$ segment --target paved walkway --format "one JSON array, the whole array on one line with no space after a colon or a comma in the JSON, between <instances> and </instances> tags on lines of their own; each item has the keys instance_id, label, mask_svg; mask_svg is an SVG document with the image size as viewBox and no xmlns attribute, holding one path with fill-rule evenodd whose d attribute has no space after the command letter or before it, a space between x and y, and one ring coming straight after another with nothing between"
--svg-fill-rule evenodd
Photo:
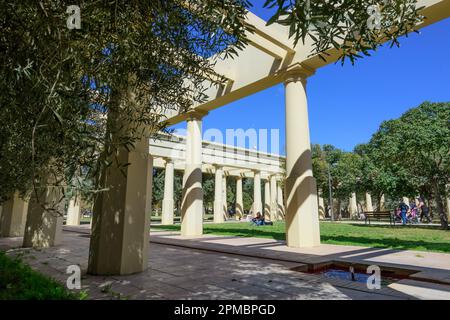
<instances>
[{"instance_id":1,"label":"paved walkway","mask_svg":"<svg viewBox=\"0 0 450 320\"><path fill-rule=\"evenodd\" d=\"M151 241L156 243L174 245L192 248L237 254L306 264L310 266L329 264L330 262L369 265L375 264L390 269L405 269L412 273L412 277L438 281L450 285L450 254L407 250L399 250L341 245L323 244L319 246L310 248L293 248L287 247L284 241L262 238L241 237L212 235L205 235L199 238L187 239L180 236L178 232L159 231L151 230Z\"/></svg>"},{"instance_id":2,"label":"paved walkway","mask_svg":"<svg viewBox=\"0 0 450 320\"><path fill-rule=\"evenodd\" d=\"M365 284L336 279L327 278L320 274L312 274L293 270L306 270L310 264L331 259L361 257L376 262L393 257L403 264L407 262L406 257L400 253L382 253L376 250L358 247L332 246L325 245L314 249L303 250L299 252L286 247L280 242L266 239L213 236L205 236L199 239L185 239L174 233L152 231L149 260L149 269L142 273L133 275L106 277L86 275L89 241L89 230L85 227L65 227L63 242L60 246L43 250L23 249L13 249L21 246L22 238L0 238L0 250L9 250L10 255L20 255L31 267L65 284L67 277L66 270L69 265L78 264L82 270L82 290L86 291L91 299L296 299L428 299L433 298L450 299L450 286L413 280L402 280L389 286L382 286L382 290L368 290ZM421 253L426 258L419 258L427 261L432 257L434 261L433 267L418 266L419 272L443 273L438 278L441 283L450 276L449 255L441 255L444 260L436 259L441 254ZM439 264L436 260L440 260L444 265Z\"/></svg>"}]
</instances>

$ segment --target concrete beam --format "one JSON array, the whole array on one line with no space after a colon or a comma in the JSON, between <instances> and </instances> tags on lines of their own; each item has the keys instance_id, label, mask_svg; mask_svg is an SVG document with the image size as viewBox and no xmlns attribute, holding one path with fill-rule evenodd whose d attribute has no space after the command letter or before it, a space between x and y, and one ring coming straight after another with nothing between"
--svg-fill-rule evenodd
<instances>
[{"instance_id":1,"label":"concrete beam","mask_svg":"<svg viewBox=\"0 0 450 320\"><path fill-rule=\"evenodd\" d=\"M255 33L250 39L252 45L248 46L235 58L218 61L214 71L233 80L233 88L228 92L219 93L217 89L211 88L207 93L210 97L209 101L194 107L198 111L208 112L245 97L264 90L282 82L284 74L297 65L314 70L335 62L339 57L339 53L333 49L328 51L327 62L320 59L318 55L310 56L313 48L313 41L307 38L304 43L299 43L294 49L292 40L288 39L288 28L277 25L265 26L264 21L252 14L248 14L248 23L255 26ZM428 18L416 28L419 29L442 20L450 16L450 0L418 0L418 7L425 7L421 13ZM170 124L175 124L186 120L186 114L171 114L166 121ZM280 63L280 59L290 63ZM287 51L285 56L280 49Z\"/></svg>"}]
</instances>

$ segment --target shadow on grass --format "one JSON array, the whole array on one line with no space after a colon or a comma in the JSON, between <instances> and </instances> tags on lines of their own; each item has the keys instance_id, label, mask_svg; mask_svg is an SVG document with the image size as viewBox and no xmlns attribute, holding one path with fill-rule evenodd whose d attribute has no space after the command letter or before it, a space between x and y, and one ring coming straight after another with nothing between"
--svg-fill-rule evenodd
<instances>
[{"instance_id":1,"label":"shadow on grass","mask_svg":"<svg viewBox=\"0 0 450 320\"><path fill-rule=\"evenodd\" d=\"M161 223L161 217L151 217L151 222ZM211 222L213 221L213 217L207 217L202 220L205 222ZM181 218L179 217L174 217L174 223L181 223Z\"/></svg>"},{"instance_id":2,"label":"shadow on grass","mask_svg":"<svg viewBox=\"0 0 450 320\"><path fill-rule=\"evenodd\" d=\"M232 235L242 237L250 237L267 238L271 238L277 240L285 240L285 234L284 232L264 230L264 229L255 229L233 228L211 228L207 226L203 227L204 234L209 234ZM156 225L151 227L152 229L156 229L170 231L180 231L180 225L172 225L166 226ZM261 226L260 228L265 228Z\"/></svg>"},{"instance_id":3,"label":"shadow on grass","mask_svg":"<svg viewBox=\"0 0 450 320\"><path fill-rule=\"evenodd\" d=\"M349 225L353 227L368 228L374 228L401 229L405 229L409 230L414 229L435 230L443 230L440 226L432 225L408 225L404 226L399 223L398 223L394 226L395 225L391 225L383 224L385 225L375 224L370 225L368 224L348 223L344 224L341 225Z\"/></svg>"},{"instance_id":4,"label":"shadow on grass","mask_svg":"<svg viewBox=\"0 0 450 320\"><path fill-rule=\"evenodd\" d=\"M364 246L368 247L389 249L408 250L431 251L437 252L450 253L450 248L449 243L441 242L429 242L421 240L407 240L395 238L373 238L361 236L361 237L341 235L323 235L322 233L321 238L322 243L346 245ZM284 231L274 231L252 228L253 229L233 228L209 228L208 226L204 226L204 233L207 234L230 235L241 237L248 237L269 238L277 240L285 240L285 235ZM152 226L152 228L161 230L176 231L180 231L180 226L174 225L172 226Z\"/></svg>"},{"instance_id":5,"label":"shadow on grass","mask_svg":"<svg viewBox=\"0 0 450 320\"><path fill-rule=\"evenodd\" d=\"M448 243L433 242L429 242L420 240L403 240L395 238L385 239L377 239L362 237L354 237L342 235L322 235L321 238L322 243L365 246L376 248L385 248L403 250L408 250L431 251L439 252L450 253L450 247Z\"/></svg>"}]
</instances>

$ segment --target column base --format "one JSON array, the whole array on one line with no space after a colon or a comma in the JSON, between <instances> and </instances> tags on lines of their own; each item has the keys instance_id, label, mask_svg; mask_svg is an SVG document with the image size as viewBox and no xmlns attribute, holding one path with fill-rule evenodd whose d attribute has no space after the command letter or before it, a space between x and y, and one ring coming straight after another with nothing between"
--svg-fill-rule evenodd
<instances>
[{"instance_id":1,"label":"column base","mask_svg":"<svg viewBox=\"0 0 450 320\"><path fill-rule=\"evenodd\" d=\"M61 189L57 188L47 188L38 192L39 196L39 199L32 195L29 206L23 242L23 247L45 248L59 245L62 241L63 209L63 203L57 203L61 197ZM46 206L52 208L59 209L58 212L47 210L43 207Z\"/></svg>"},{"instance_id":2,"label":"column base","mask_svg":"<svg viewBox=\"0 0 450 320\"><path fill-rule=\"evenodd\" d=\"M214 203L214 215L213 220L214 218L214 223L222 223L225 221L223 211L223 206L221 201L217 202L216 200Z\"/></svg>"},{"instance_id":3,"label":"column base","mask_svg":"<svg viewBox=\"0 0 450 320\"><path fill-rule=\"evenodd\" d=\"M315 179L311 176L302 176L295 181L289 181L289 177L286 181L288 200L286 214L286 239L288 247L310 247L320 245L320 233L316 187Z\"/></svg>"},{"instance_id":4,"label":"column base","mask_svg":"<svg viewBox=\"0 0 450 320\"><path fill-rule=\"evenodd\" d=\"M174 200L170 199L164 199L162 205L162 209L161 224L164 225L173 225L174 223Z\"/></svg>"},{"instance_id":5,"label":"column base","mask_svg":"<svg viewBox=\"0 0 450 320\"><path fill-rule=\"evenodd\" d=\"M239 204L236 204L236 220L239 220L243 218L244 216L243 206Z\"/></svg>"},{"instance_id":6,"label":"column base","mask_svg":"<svg viewBox=\"0 0 450 320\"><path fill-rule=\"evenodd\" d=\"M0 237L20 237L24 235L27 214L29 202L20 198L18 193L16 192L13 197L4 203L2 207L2 211L0 217Z\"/></svg>"},{"instance_id":7,"label":"column base","mask_svg":"<svg viewBox=\"0 0 450 320\"><path fill-rule=\"evenodd\" d=\"M131 164L126 167L126 175L123 174L119 168L112 166L106 169L104 185L109 186L109 190L98 194L94 207L88 267L88 273L95 275L126 275L144 271L148 265L148 252L151 211L152 167L152 158L148 153L140 152L128 152L121 149L122 162L126 161Z\"/></svg>"},{"instance_id":8,"label":"column base","mask_svg":"<svg viewBox=\"0 0 450 320\"><path fill-rule=\"evenodd\" d=\"M79 226L81 221L80 210L79 200L75 201L74 199L69 200L69 204L67 212L67 216L66 225L71 226Z\"/></svg>"},{"instance_id":9,"label":"column base","mask_svg":"<svg viewBox=\"0 0 450 320\"><path fill-rule=\"evenodd\" d=\"M275 208L272 204L270 212L270 221L272 221L272 222L277 220L277 209L275 205Z\"/></svg>"},{"instance_id":10,"label":"column base","mask_svg":"<svg viewBox=\"0 0 450 320\"><path fill-rule=\"evenodd\" d=\"M203 204L202 175L201 166L193 165L195 166L187 166L185 171L183 192L183 198L181 212L181 217L182 221L181 226L181 235L187 237L195 237L203 235Z\"/></svg>"},{"instance_id":11,"label":"column base","mask_svg":"<svg viewBox=\"0 0 450 320\"><path fill-rule=\"evenodd\" d=\"M271 216L271 214L269 210L267 209L265 209L264 212L264 218L265 220L272 221Z\"/></svg>"}]
</instances>

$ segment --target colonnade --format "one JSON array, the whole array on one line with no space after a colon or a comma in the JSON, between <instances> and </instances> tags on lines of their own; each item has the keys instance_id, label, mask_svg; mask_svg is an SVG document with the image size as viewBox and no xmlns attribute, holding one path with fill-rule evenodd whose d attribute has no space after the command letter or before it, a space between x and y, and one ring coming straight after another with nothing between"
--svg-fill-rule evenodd
<instances>
[{"instance_id":1,"label":"colonnade","mask_svg":"<svg viewBox=\"0 0 450 320\"><path fill-rule=\"evenodd\" d=\"M258 171L254 171L254 179L253 202L251 208L248 208L254 216L259 212L264 215L266 220L274 221L283 219L285 213L281 181L277 175L267 175L266 173L267 178L261 179L261 175ZM215 177L214 199L213 210L213 219L214 223L221 223L227 220L229 215L227 201L228 197L227 192L227 181L230 177L221 165L215 165L214 173ZM162 218L161 223L164 225L170 225L174 224L174 168L172 159L166 159L165 172L164 197L162 201ZM235 207L235 215L236 219L243 219L245 214L243 199L243 174L234 177L236 182ZM264 201L264 211L261 211L262 207L261 180L263 180L265 188Z\"/></svg>"},{"instance_id":2,"label":"colonnade","mask_svg":"<svg viewBox=\"0 0 450 320\"><path fill-rule=\"evenodd\" d=\"M29 202L28 200L24 200L19 194L18 192L15 192L12 197L2 205L2 210L0 220L0 237L14 237L23 236L25 229L25 224L28 210Z\"/></svg>"},{"instance_id":3,"label":"colonnade","mask_svg":"<svg viewBox=\"0 0 450 320\"><path fill-rule=\"evenodd\" d=\"M350 216L356 215L360 210L358 210L358 206L356 193L354 191L349 199L349 205L348 209L349 209ZM370 193L366 192L364 195L364 204L362 208L361 207L362 211L367 212L373 212L374 210L373 202L372 201L372 197ZM378 210L385 210L385 197L383 194L379 200L380 202L378 205Z\"/></svg>"},{"instance_id":4,"label":"colonnade","mask_svg":"<svg viewBox=\"0 0 450 320\"><path fill-rule=\"evenodd\" d=\"M146 268L148 261L148 250L151 204L152 176L153 164L147 137L136 143L134 150L120 149L116 155L122 163L129 163L124 172L112 166L105 169L102 178L107 190L98 194L95 201L91 235L88 272L92 274L128 274L142 271ZM276 220L279 213L284 213L286 221L286 236L287 244L292 247L314 246L320 244L318 210L316 184L312 174L312 165L309 132L306 92L306 77L313 73L300 65L294 65L284 75L286 98L286 166L285 199L275 176L269 177L266 201L269 206L269 220ZM181 212L181 235L185 237L197 237L203 234L202 144L202 119L208 112L197 111L188 112L187 123L187 131ZM28 209L24 237L24 245L42 247L59 244L63 216L55 215L46 208L31 201ZM166 180L163 205L163 223L170 223L173 219L173 168L169 161L166 166ZM225 198L226 174L219 169L216 173L215 221L220 221L225 217L224 206ZM261 171L254 171L254 190L252 211L263 213L261 189ZM237 178L237 187L236 210L240 216L244 214L242 188L242 178ZM5 205L2 215L2 221L11 211L13 216L22 215L17 220L23 221L24 208L14 204L11 210ZM52 202L59 197L54 190L43 190L40 203ZM69 211L71 215L79 214L79 208L74 200ZM71 216L67 220L77 224L79 218Z\"/></svg>"}]
</instances>

